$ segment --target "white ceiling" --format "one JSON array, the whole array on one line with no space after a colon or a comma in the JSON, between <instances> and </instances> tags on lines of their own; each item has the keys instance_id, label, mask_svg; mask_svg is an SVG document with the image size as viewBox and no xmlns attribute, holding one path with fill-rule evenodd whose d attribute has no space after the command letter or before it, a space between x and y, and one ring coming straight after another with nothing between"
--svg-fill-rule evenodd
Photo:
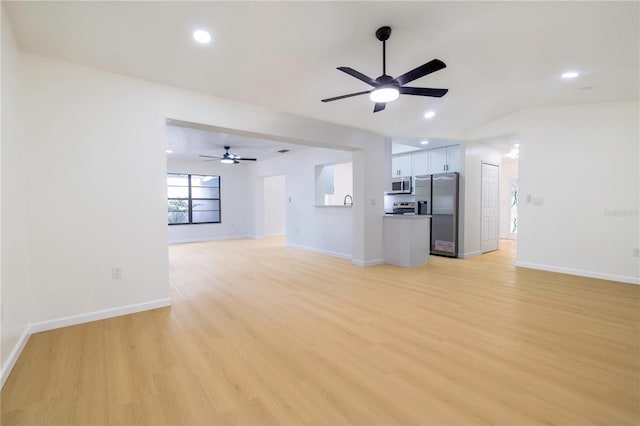
<instances>
[{"instance_id":1,"label":"white ceiling","mask_svg":"<svg viewBox=\"0 0 640 426\"><path fill-rule=\"evenodd\" d=\"M19 47L24 51L183 88L192 89L272 109L365 129L407 140L456 138L468 129L525 107L639 99L639 2L193 2L2 2L12 22ZM376 28L389 24L393 31L387 45L387 73L395 77L436 57L446 62L447 68L412 82L413 86L448 88L450 92L443 98L403 96L375 115L367 95L324 104L320 99L368 89L367 85L335 69L346 65L374 78L381 74L381 44L374 36ZM197 27L209 30L215 39L208 46L197 45L190 35ZM575 80L561 80L560 73L572 69L582 74ZM422 116L429 109L438 114L428 121Z\"/></svg>"}]
</instances>

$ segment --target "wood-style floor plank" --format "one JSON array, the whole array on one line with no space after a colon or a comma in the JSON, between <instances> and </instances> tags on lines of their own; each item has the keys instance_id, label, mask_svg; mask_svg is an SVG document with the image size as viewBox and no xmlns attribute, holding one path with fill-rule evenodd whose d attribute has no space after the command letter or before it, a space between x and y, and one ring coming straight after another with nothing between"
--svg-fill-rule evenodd
<instances>
[{"instance_id":1,"label":"wood-style floor plank","mask_svg":"<svg viewBox=\"0 0 640 426\"><path fill-rule=\"evenodd\" d=\"M353 266L349 261L285 247L282 237L263 240L234 240L169 246L172 307L32 335L1 393L1 420L3 425L138 424L313 425L487 425L592 425L640 425L640 286L514 267L515 243L504 240L501 250L466 260L431 257L428 265L409 269L386 265L364 268Z\"/></svg>"}]
</instances>

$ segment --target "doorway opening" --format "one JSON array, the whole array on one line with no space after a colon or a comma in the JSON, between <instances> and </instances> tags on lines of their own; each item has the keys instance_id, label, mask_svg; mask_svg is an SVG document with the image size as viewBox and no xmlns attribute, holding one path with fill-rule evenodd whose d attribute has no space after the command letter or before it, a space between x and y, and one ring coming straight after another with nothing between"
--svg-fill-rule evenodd
<instances>
[{"instance_id":1,"label":"doorway opening","mask_svg":"<svg viewBox=\"0 0 640 426\"><path fill-rule=\"evenodd\" d=\"M518 214L519 192L518 169L518 158L504 157L501 164L500 183L500 199L502 200L500 204L500 238L504 240L516 240L518 232Z\"/></svg>"},{"instance_id":2,"label":"doorway opening","mask_svg":"<svg viewBox=\"0 0 640 426\"><path fill-rule=\"evenodd\" d=\"M286 236L286 174L277 175L264 177L263 185L264 225L264 233L265 237Z\"/></svg>"}]
</instances>

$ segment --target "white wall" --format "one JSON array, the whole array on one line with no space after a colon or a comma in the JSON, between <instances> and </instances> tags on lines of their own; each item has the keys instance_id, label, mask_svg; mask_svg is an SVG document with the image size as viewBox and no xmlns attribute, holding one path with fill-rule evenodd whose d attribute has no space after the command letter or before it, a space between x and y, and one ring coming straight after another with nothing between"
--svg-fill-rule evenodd
<instances>
[{"instance_id":1,"label":"white wall","mask_svg":"<svg viewBox=\"0 0 640 426\"><path fill-rule=\"evenodd\" d=\"M470 132L475 137L518 133L520 146L519 173L520 192L518 246L518 265L522 266L636 283L640 283L640 258L633 255L633 251L640 246L639 203L640 193L639 158L640 152L639 107L637 101L563 106L526 109L494 121Z\"/></svg>"},{"instance_id":2,"label":"white wall","mask_svg":"<svg viewBox=\"0 0 640 426\"><path fill-rule=\"evenodd\" d=\"M172 158L170 153L167 157L167 172L172 173L178 173L216 175L220 176L221 182L221 224L167 225L169 243L178 243L248 237L248 225L249 217L246 190L248 183L247 179L249 164L223 164L216 161L211 162L178 160Z\"/></svg>"},{"instance_id":3,"label":"white wall","mask_svg":"<svg viewBox=\"0 0 640 426\"><path fill-rule=\"evenodd\" d=\"M19 129L28 153L28 162L21 172L28 182L29 259L29 280L32 291L30 303L31 321L38 322L154 300L168 298L166 200L166 159L164 135L166 117L231 129L241 129L256 135L278 135L282 140L359 149L354 166L354 198L368 202L354 206L353 256L355 263L368 264L382 258L382 201L384 182L381 174L390 145L385 137L368 132L271 111L215 97L147 82L32 55L19 53L19 72L25 83L23 118L27 123ZM122 266L125 279L111 281L111 266ZM292 221L309 222L303 212ZM311 232L307 226L298 226L302 233Z\"/></svg>"},{"instance_id":4,"label":"white wall","mask_svg":"<svg viewBox=\"0 0 640 426\"><path fill-rule=\"evenodd\" d=\"M288 245L351 259L353 258L354 233L354 208L334 207L316 207L314 189L315 183L315 165L322 164L348 162L352 157L352 152L330 149L310 148L288 153L280 157L258 162L252 166L253 179L248 181L258 182L263 181L262 177L282 174L286 175L286 241ZM258 185L250 190L253 194L254 206L248 209L256 214L255 224L264 223L264 213L260 207L264 202L260 197L263 192ZM261 230L256 225L253 230L253 235L257 237L265 236L266 230Z\"/></svg>"},{"instance_id":5,"label":"white wall","mask_svg":"<svg viewBox=\"0 0 640 426\"><path fill-rule=\"evenodd\" d=\"M315 166L319 164L349 162L352 158L352 151L317 148L307 148L270 159L249 164L225 165L213 162L193 162L168 159L168 172L186 173L220 174L222 182L222 224L168 226L170 243L246 237L259 238L271 235L287 235L287 245L352 259L353 257L353 208L316 207L314 199Z\"/></svg>"},{"instance_id":6,"label":"white wall","mask_svg":"<svg viewBox=\"0 0 640 426\"><path fill-rule=\"evenodd\" d=\"M286 231L286 175L282 175L268 176L264 178L264 230L265 236L272 236L285 235Z\"/></svg>"},{"instance_id":7,"label":"white wall","mask_svg":"<svg viewBox=\"0 0 640 426\"><path fill-rule=\"evenodd\" d=\"M500 165L501 156L499 151L486 145L475 142L465 142L461 149L464 153L464 170L461 174L460 191L460 212L461 220L459 232L459 257L469 257L481 254L481 179L482 173L481 166L483 162Z\"/></svg>"},{"instance_id":8,"label":"white wall","mask_svg":"<svg viewBox=\"0 0 640 426\"><path fill-rule=\"evenodd\" d=\"M40 322L125 306L167 299L169 295L166 217L166 168L164 146L164 118L156 105L161 104L156 87L129 79L21 53L21 75L26 81L25 99L28 122L21 131L29 150L28 175L30 207L28 216L30 228L29 246L30 284L32 295L30 310L31 322ZM115 281L110 278L113 265L123 268L123 279Z\"/></svg>"},{"instance_id":9,"label":"white wall","mask_svg":"<svg viewBox=\"0 0 640 426\"><path fill-rule=\"evenodd\" d=\"M37 200L30 211L31 281L34 295L31 308L32 321L40 321L168 297L167 251L165 122L167 117L225 128L236 128L263 135L279 135L288 140L358 147L363 146L361 163L353 168L362 185L357 190L369 199L376 197L381 201L384 183L369 175L378 175L384 161L385 138L367 132L279 113L201 94L159 85L27 54L22 54L22 75L28 82L27 104L29 121L38 125L25 126L24 133L30 152L30 199ZM362 262L382 257L381 221L382 211L380 201L373 209L359 205L362 228L353 232ZM125 279L115 282L110 279L110 268L115 265L123 267Z\"/></svg>"},{"instance_id":10,"label":"white wall","mask_svg":"<svg viewBox=\"0 0 640 426\"><path fill-rule=\"evenodd\" d=\"M20 131L22 117L21 112L22 80L20 76L18 53L8 19L2 12L1 28L2 32L1 81L2 99L0 161L0 202L2 206L0 233L1 239L0 285L1 315L0 319L1 341L1 375L3 383L15 357L9 356L24 340L29 324L29 270L28 241L29 233L27 217L30 200L27 194L27 183L29 170L27 166L28 157L26 147ZM37 199L30 202L37 203Z\"/></svg>"},{"instance_id":11,"label":"white wall","mask_svg":"<svg viewBox=\"0 0 640 426\"><path fill-rule=\"evenodd\" d=\"M517 234L511 234L511 221L510 217L511 209L511 189L512 181L518 178L518 160L505 157L503 157L501 162L500 177L500 211L499 215L500 225L500 239L517 239Z\"/></svg>"}]
</instances>

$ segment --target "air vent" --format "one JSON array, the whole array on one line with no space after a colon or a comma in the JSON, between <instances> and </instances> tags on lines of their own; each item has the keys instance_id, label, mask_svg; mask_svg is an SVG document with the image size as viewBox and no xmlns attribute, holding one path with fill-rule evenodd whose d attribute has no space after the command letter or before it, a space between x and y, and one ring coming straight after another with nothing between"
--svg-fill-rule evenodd
<instances>
[{"instance_id":1,"label":"air vent","mask_svg":"<svg viewBox=\"0 0 640 426\"><path fill-rule=\"evenodd\" d=\"M290 151L291 150L285 149L283 149L276 152L281 153L286 153Z\"/></svg>"}]
</instances>

